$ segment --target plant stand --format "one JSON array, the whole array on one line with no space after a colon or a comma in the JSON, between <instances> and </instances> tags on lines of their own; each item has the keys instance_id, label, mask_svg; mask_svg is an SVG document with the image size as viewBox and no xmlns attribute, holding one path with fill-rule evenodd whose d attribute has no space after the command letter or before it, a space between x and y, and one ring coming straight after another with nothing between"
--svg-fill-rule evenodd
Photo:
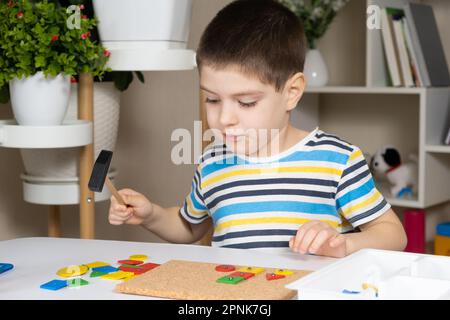
<instances>
[{"instance_id":1,"label":"plant stand","mask_svg":"<svg viewBox=\"0 0 450 320\"><path fill-rule=\"evenodd\" d=\"M94 149L93 142L81 148L79 164L80 190L80 238L85 239L93 239L95 234L95 222L94 218L95 212L95 208L94 193L88 189L88 185L94 161ZM79 119L82 120L93 121L93 78L91 74L80 74L78 94L78 109ZM93 140L93 130L92 132L92 142Z\"/></svg>"},{"instance_id":2,"label":"plant stand","mask_svg":"<svg viewBox=\"0 0 450 320\"><path fill-rule=\"evenodd\" d=\"M13 120L0 120L0 147L17 148L37 148L46 149L80 147L79 164L79 177L75 180L35 177L25 174L20 175L23 181L24 200L31 203L48 205L48 236L57 237L61 236L60 224L60 206L79 203L80 239L95 239L95 201L107 201L111 196L106 187L102 193L96 195L87 188L94 162L94 153L93 92L94 84L92 74L81 74L79 79L78 96L78 120L65 122L59 126L20 126ZM160 57L166 57L158 61L145 59L149 51L134 52L132 60L128 59L119 50L115 53L121 57L116 64L112 61L107 66L116 71L133 71L136 62L135 58L140 54L139 70L143 71L168 70L192 70L195 66L195 52L191 50L162 50L155 54ZM116 174L113 170L107 173L111 180Z\"/></svg>"}]
</instances>

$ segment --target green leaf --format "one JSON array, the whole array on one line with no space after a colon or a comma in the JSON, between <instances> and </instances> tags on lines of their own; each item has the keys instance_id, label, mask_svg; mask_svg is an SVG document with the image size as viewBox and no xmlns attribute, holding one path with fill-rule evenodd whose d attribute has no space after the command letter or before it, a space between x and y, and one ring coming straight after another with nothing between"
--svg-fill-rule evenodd
<instances>
[{"instance_id":1,"label":"green leaf","mask_svg":"<svg viewBox=\"0 0 450 320\"><path fill-rule=\"evenodd\" d=\"M127 90L129 86L133 79L133 77L132 72L125 71L123 72L115 72L114 79L115 86L118 90L123 91Z\"/></svg>"},{"instance_id":2,"label":"green leaf","mask_svg":"<svg viewBox=\"0 0 450 320\"><path fill-rule=\"evenodd\" d=\"M2 104L8 103L10 98L9 93L9 87L8 85L4 85L4 86L0 88L0 103L4 103Z\"/></svg>"},{"instance_id":3,"label":"green leaf","mask_svg":"<svg viewBox=\"0 0 450 320\"><path fill-rule=\"evenodd\" d=\"M145 83L145 80L143 75L141 71L135 71L136 76L137 76L141 83Z\"/></svg>"}]
</instances>

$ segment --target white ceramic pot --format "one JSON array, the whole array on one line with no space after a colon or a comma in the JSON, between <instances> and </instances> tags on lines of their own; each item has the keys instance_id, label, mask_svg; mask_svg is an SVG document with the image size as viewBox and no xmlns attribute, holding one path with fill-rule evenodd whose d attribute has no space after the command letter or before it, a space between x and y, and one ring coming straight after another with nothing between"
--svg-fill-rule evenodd
<instances>
[{"instance_id":1,"label":"white ceramic pot","mask_svg":"<svg viewBox=\"0 0 450 320\"><path fill-rule=\"evenodd\" d=\"M32 76L20 79L14 78L10 83L10 91L11 103L14 116L19 125L25 125L42 126L53 125L59 125L63 122L68 106L70 94L70 77L60 74L55 77L50 77L46 78L43 72L39 72Z\"/></svg>"},{"instance_id":2,"label":"white ceramic pot","mask_svg":"<svg viewBox=\"0 0 450 320\"><path fill-rule=\"evenodd\" d=\"M102 149L114 151L116 142L119 123L120 107L120 91L117 90L112 82L106 82L102 83L94 83L94 151L96 158ZM78 177L78 164L80 148L67 148L63 149L21 149L21 154L25 168L25 173L30 176L42 178L43 177L54 178L60 180L65 180ZM76 120L78 115L77 96L77 84L71 85L71 97L68 110L64 120Z\"/></svg>"},{"instance_id":3,"label":"white ceramic pot","mask_svg":"<svg viewBox=\"0 0 450 320\"><path fill-rule=\"evenodd\" d=\"M178 48L185 49L188 39L192 8L192 0L94 0L93 3L96 16L98 19L98 28L102 44L107 48L112 50L121 48L128 49L137 49L155 47L170 49Z\"/></svg>"},{"instance_id":4,"label":"white ceramic pot","mask_svg":"<svg viewBox=\"0 0 450 320\"><path fill-rule=\"evenodd\" d=\"M304 74L306 79L307 86L314 87L318 87L327 86L329 79L329 75L327 66L320 51L316 49L312 49L307 52L305 60Z\"/></svg>"}]
</instances>

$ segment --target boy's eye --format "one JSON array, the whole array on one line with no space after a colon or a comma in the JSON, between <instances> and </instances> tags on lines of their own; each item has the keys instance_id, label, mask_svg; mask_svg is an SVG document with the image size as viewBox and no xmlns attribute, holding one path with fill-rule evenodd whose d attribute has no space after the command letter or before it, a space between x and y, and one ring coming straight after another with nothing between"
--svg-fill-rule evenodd
<instances>
[{"instance_id":1,"label":"boy's eye","mask_svg":"<svg viewBox=\"0 0 450 320\"><path fill-rule=\"evenodd\" d=\"M244 103L244 102L239 101L239 104L243 107L254 107L257 103L257 101L249 102Z\"/></svg>"},{"instance_id":2,"label":"boy's eye","mask_svg":"<svg viewBox=\"0 0 450 320\"><path fill-rule=\"evenodd\" d=\"M214 99L206 98L205 103L212 104L216 104L220 101L218 99Z\"/></svg>"}]
</instances>

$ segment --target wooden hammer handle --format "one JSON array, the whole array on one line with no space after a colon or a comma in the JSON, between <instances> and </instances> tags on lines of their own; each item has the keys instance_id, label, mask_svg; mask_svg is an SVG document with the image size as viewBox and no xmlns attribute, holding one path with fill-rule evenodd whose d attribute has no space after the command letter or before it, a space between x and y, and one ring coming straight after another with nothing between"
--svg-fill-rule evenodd
<instances>
[{"instance_id":1,"label":"wooden hammer handle","mask_svg":"<svg viewBox=\"0 0 450 320\"><path fill-rule=\"evenodd\" d=\"M117 200L121 205L126 205L123 199L114 186L108 176L107 176L105 180L106 184L110 191Z\"/></svg>"}]
</instances>

